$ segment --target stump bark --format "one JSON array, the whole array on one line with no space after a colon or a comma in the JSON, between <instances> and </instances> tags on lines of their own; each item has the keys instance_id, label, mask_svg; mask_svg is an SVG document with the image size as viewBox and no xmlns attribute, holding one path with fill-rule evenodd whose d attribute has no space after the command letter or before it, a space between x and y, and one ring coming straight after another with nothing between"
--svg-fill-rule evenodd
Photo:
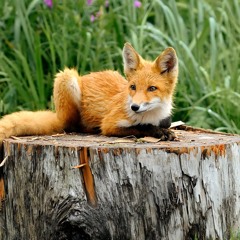
<instances>
[{"instance_id":1,"label":"stump bark","mask_svg":"<svg viewBox=\"0 0 240 240\"><path fill-rule=\"evenodd\" d=\"M231 231L237 231L240 226L240 136L229 135L185 128L181 130L174 130L178 137L178 141L170 142L155 142L150 138L140 140L125 138L110 138L94 135L62 135L38 137L25 137L6 140L4 145L5 153L8 157L3 167L6 198L0 214L0 239L94 239L150 239L228 239Z\"/></svg>"}]
</instances>

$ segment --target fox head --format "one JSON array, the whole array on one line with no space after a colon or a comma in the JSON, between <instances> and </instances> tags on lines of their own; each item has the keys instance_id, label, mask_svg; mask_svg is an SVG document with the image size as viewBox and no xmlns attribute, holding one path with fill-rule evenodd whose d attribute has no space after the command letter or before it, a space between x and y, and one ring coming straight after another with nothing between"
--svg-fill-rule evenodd
<instances>
[{"instance_id":1,"label":"fox head","mask_svg":"<svg viewBox=\"0 0 240 240\"><path fill-rule=\"evenodd\" d=\"M178 61L175 50L172 48L167 48L152 62L144 60L129 43L125 43L123 50L123 54L124 70L128 83L129 100L128 101L129 114L136 115L153 115L157 115L160 120L170 116L172 108L172 98L177 81L178 75Z\"/></svg>"}]
</instances>

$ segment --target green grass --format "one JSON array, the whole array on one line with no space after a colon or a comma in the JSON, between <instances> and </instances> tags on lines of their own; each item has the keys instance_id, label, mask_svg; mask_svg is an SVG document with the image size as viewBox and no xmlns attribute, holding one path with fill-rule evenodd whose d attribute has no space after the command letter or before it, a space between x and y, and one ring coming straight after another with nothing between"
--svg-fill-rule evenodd
<instances>
[{"instance_id":1,"label":"green grass","mask_svg":"<svg viewBox=\"0 0 240 240\"><path fill-rule=\"evenodd\" d=\"M221 1L205 0L196 1L192 0L155 0L151 1L143 0L141 8L135 8L132 0L123 1L119 0L110 0L109 8L105 8L105 0L95 0L91 6L87 5L85 0L71 1L55 1L52 10L45 6L42 0L3 0L0 4L0 115L23 109L38 109L51 108L52 104L51 99L53 80L55 73L66 66L77 68L81 74L106 69L114 69L122 71L122 65L121 52L124 42L129 41L145 58L154 59L166 46L172 46L176 49L179 59L180 75L175 100L174 120L182 120L191 125L236 133L240 133L240 63L239 59L240 45L240 27L238 20L240 13L240 4L238 0L225 0ZM97 16L94 22L89 21L91 14Z\"/></svg>"},{"instance_id":2,"label":"green grass","mask_svg":"<svg viewBox=\"0 0 240 240\"><path fill-rule=\"evenodd\" d=\"M231 231L230 234L230 240L239 240L240 238L240 234L239 229L236 231Z\"/></svg>"}]
</instances>

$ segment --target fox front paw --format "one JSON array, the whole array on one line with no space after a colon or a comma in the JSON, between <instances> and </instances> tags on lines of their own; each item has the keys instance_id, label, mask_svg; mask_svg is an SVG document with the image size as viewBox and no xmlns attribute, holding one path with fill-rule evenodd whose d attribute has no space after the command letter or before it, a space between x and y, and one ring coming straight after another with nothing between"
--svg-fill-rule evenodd
<instances>
[{"instance_id":1,"label":"fox front paw","mask_svg":"<svg viewBox=\"0 0 240 240\"><path fill-rule=\"evenodd\" d=\"M149 136L153 137L158 138L162 141L173 141L176 137L175 133L171 130L167 128L163 128L158 126L154 126L150 124L146 124L142 125L137 125L136 127L140 132L142 136Z\"/></svg>"},{"instance_id":2,"label":"fox front paw","mask_svg":"<svg viewBox=\"0 0 240 240\"><path fill-rule=\"evenodd\" d=\"M153 137L161 139L161 141L173 141L176 137L175 133L172 130L163 128L157 128L155 132L153 133Z\"/></svg>"}]
</instances>

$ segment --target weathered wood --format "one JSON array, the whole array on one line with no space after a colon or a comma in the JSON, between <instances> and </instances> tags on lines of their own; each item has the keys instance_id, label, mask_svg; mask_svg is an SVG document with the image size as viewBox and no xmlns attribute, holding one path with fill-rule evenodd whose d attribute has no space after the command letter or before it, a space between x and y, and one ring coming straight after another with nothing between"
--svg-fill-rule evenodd
<instances>
[{"instance_id":1,"label":"weathered wood","mask_svg":"<svg viewBox=\"0 0 240 240\"><path fill-rule=\"evenodd\" d=\"M4 174L6 197L0 220L0 239L139 239L192 239L196 237L200 239L225 239L229 238L230 231L237 230L240 226L240 136L233 136L196 131L175 130L180 141L150 143L129 139L109 138L101 136L75 135L50 136L35 138L27 137L16 139L8 139L5 143L5 154L9 155L4 167ZM80 168L71 168L81 164Z\"/></svg>"}]
</instances>

